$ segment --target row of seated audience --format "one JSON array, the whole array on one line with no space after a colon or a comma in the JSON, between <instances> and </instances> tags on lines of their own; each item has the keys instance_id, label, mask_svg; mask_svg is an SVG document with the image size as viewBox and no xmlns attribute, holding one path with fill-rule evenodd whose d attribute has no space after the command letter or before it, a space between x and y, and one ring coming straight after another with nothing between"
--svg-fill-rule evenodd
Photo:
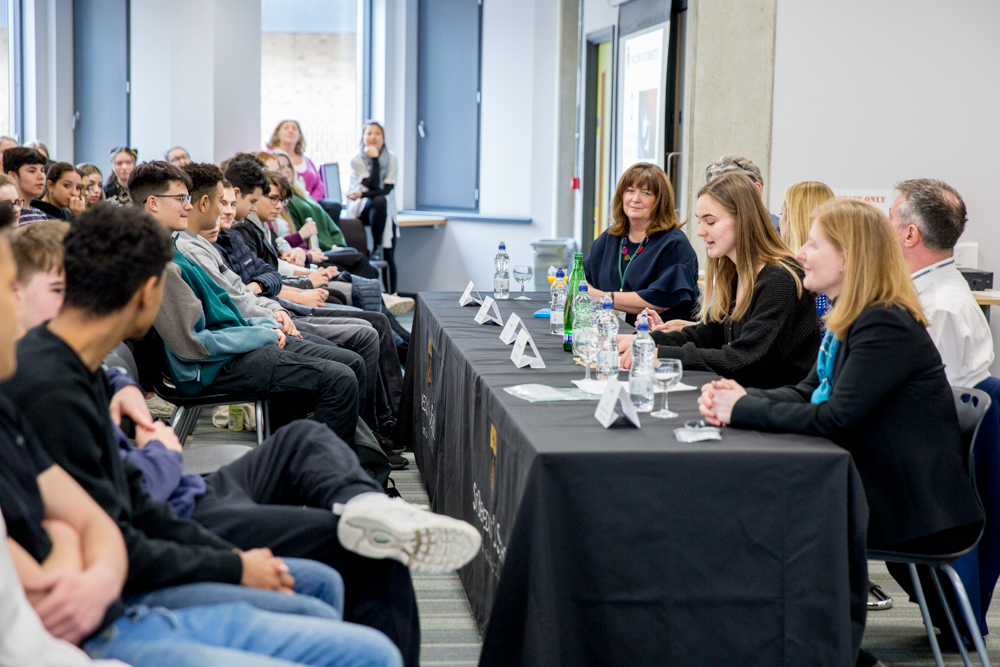
<instances>
[{"instance_id":1,"label":"row of seated audience","mask_svg":"<svg viewBox=\"0 0 1000 667\"><path fill-rule=\"evenodd\" d=\"M384 494L383 466L358 441L378 442L365 421L390 434L401 394L400 367L391 328L383 314L329 305L325 286L338 268L306 269L287 277L248 249L243 230L264 250L275 252L267 223L277 217L290 186L279 172L265 173L256 156L231 159L225 174L212 164L150 162L132 168L121 207L97 201L66 221L26 221L12 234L17 268L6 240L0 244L0 394L0 449L6 464L0 504L9 534L8 545L23 591L0 558L1 587L14 592L2 605L26 630L0 643L15 664L44 655L47 664L83 664L87 658L41 631L80 646L93 658L117 658L136 664L276 664L273 659L320 665L418 665L420 632L410 572L448 571L464 565L479 550L480 533L466 523L427 512ZM125 339L133 346L142 371L166 371L183 393L231 391L268 397L274 434L250 453L205 478L183 474L182 448L169 426L152 419L139 378L101 366L107 355ZM227 234L226 253L217 236Z\"/></svg>"},{"instance_id":2,"label":"row of seated audience","mask_svg":"<svg viewBox=\"0 0 1000 667\"><path fill-rule=\"evenodd\" d=\"M761 201L760 175L745 158L728 157L707 170L707 184L697 193L696 214L708 258L706 281L696 322L681 319L695 309L689 246L673 213L673 191L658 167L637 164L624 173L613 200L614 226L596 242L585 267L594 294L612 293L617 308L650 317L659 357L681 359L687 369L712 371L724 377L705 386L698 403L705 420L714 425L823 436L852 452L870 507L868 543L871 548L917 553L952 553L973 543L983 527L985 515L975 499L966 468L951 386L977 387L997 398L999 382L988 375L994 356L989 327L952 255L966 223L966 208L958 192L944 182L921 178L900 183L889 217L868 203L835 199L829 187L815 182L798 183L787 192L777 230ZM995 566L983 567L981 625L997 578ZM941 603L929 578L924 582L935 625L947 628ZM888 564L893 577L912 595L913 586L905 565ZM619 338L622 367L629 368L631 335ZM875 664L875 658L863 653L858 664ZM987 418L997 421L995 408Z\"/></svg>"}]
</instances>

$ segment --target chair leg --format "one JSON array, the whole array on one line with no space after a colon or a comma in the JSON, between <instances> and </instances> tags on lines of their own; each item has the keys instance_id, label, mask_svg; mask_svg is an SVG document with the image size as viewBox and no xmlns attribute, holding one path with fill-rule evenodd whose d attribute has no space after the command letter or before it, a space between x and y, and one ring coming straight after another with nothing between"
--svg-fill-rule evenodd
<instances>
[{"instance_id":1,"label":"chair leg","mask_svg":"<svg viewBox=\"0 0 1000 667\"><path fill-rule=\"evenodd\" d=\"M938 576L936 568L930 568L931 577L945 613L949 625L957 646L961 655L965 667L973 667L961 635L958 629Z\"/></svg>"},{"instance_id":2,"label":"chair leg","mask_svg":"<svg viewBox=\"0 0 1000 667\"><path fill-rule=\"evenodd\" d=\"M270 437L271 433L272 435L269 407L269 402L266 398L262 400L262 405L264 417L264 426L265 438Z\"/></svg>"},{"instance_id":3,"label":"chair leg","mask_svg":"<svg viewBox=\"0 0 1000 667\"><path fill-rule=\"evenodd\" d=\"M938 642L936 637L924 594L915 564L908 562L908 567L927 634L931 645L932 651L937 667L944 667L944 663Z\"/></svg>"},{"instance_id":4,"label":"chair leg","mask_svg":"<svg viewBox=\"0 0 1000 667\"><path fill-rule=\"evenodd\" d=\"M171 427L175 432L176 435L179 431L179 427L183 420L186 412L186 408L182 406L177 406L171 417L170 423Z\"/></svg>"},{"instance_id":5,"label":"chair leg","mask_svg":"<svg viewBox=\"0 0 1000 667\"><path fill-rule=\"evenodd\" d=\"M265 422L263 410L264 410L263 401L258 399L255 403L256 431L257 439L257 446L262 445L265 437L264 431L265 427L264 424Z\"/></svg>"},{"instance_id":6,"label":"chair leg","mask_svg":"<svg viewBox=\"0 0 1000 667\"><path fill-rule=\"evenodd\" d=\"M979 629L977 616L973 612L967 593L960 577L951 565L946 564L941 567L949 577L957 597L976 649L983 667L990 667L990 663L983 638Z\"/></svg>"},{"instance_id":7,"label":"chair leg","mask_svg":"<svg viewBox=\"0 0 1000 667\"><path fill-rule=\"evenodd\" d=\"M180 428L180 432L176 432L179 440L182 446L185 444L187 438L193 431L200 415L201 409L196 406L188 408L186 412Z\"/></svg>"}]
</instances>

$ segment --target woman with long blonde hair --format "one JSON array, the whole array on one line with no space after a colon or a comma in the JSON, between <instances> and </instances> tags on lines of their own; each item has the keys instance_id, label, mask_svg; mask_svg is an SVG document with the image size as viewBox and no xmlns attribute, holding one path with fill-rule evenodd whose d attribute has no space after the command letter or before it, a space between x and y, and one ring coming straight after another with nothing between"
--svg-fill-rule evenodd
<instances>
[{"instance_id":1,"label":"woman with long blonde hair","mask_svg":"<svg viewBox=\"0 0 1000 667\"><path fill-rule=\"evenodd\" d=\"M869 507L868 548L929 554L954 552L971 545L979 532L983 519L962 459L965 455L953 395L936 348L926 330L927 322L889 219L877 207L855 200L830 200L817 209L808 239L797 254L805 269L805 288L829 294L833 304L826 317L827 332L817 362L807 378L796 385L765 391L745 388L728 379L704 385L699 403L702 414L713 424L775 432L790 432L825 437L851 452L864 487Z\"/></svg>"},{"instance_id":2,"label":"woman with long blonde hair","mask_svg":"<svg viewBox=\"0 0 1000 667\"><path fill-rule=\"evenodd\" d=\"M797 251L806 242L812 222L812 214L815 209L827 201L835 197L834 193L826 184L816 181L802 181L791 186L786 190L782 204L779 222L781 238L793 253Z\"/></svg>"},{"instance_id":3,"label":"woman with long blonde hair","mask_svg":"<svg viewBox=\"0 0 1000 667\"><path fill-rule=\"evenodd\" d=\"M699 191L695 210L699 222L698 235L706 242L706 282L698 323L674 332L653 332L659 356L680 359L686 369L710 371L750 386L775 387L804 379L815 360L820 338L814 295L802 286L803 270L779 237L751 179L742 173L726 172L715 178ZM621 361L625 367L632 363L627 351Z\"/></svg>"}]
</instances>

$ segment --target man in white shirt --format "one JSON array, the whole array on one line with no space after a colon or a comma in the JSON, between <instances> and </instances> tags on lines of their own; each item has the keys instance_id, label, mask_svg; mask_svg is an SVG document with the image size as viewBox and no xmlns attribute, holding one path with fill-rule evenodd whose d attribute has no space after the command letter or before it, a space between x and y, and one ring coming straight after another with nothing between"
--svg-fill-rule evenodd
<instances>
[{"instance_id":1,"label":"man in white shirt","mask_svg":"<svg viewBox=\"0 0 1000 667\"><path fill-rule=\"evenodd\" d=\"M995 358L990 328L966 281L955 265L954 248L964 229L967 218L965 204L956 190L944 182L930 179L912 179L897 184L898 196L890 209L890 218L915 284L925 315L930 323L928 331L941 356L949 383L954 386L975 387L990 375L989 368Z\"/></svg>"}]
</instances>

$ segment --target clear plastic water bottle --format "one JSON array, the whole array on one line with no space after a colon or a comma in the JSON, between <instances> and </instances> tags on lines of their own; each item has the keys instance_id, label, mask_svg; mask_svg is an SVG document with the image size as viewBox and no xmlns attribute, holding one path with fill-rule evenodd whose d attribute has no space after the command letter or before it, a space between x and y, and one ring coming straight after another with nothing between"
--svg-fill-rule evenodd
<instances>
[{"instance_id":1,"label":"clear plastic water bottle","mask_svg":"<svg viewBox=\"0 0 1000 667\"><path fill-rule=\"evenodd\" d=\"M637 334L633 340L631 347L632 363L629 375L629 392L631 400L637 412L651 412L653 408L655 385L654 369L656 356L656 346L650 335L648 322L645 314L640 314L636 324Z\"/></svg>"},{"instance_id":2,"label":"clear plastic water bottle","mask_svg":"<svg viewBox=\"0 0 1000 667\"><path fill-rule=\"evenodd\" d=\"M599 332L597 359L597 379L602 381L612 378L617 379L619 371L619 357L617 339L619 328L619 320L613 308L613 301L610 294L605 294L601 311L598 317L598 334Z\"/></svg>"},{"instance_id":3,"label":"clear plastic water bottle","mask_svg":"<svg viewBox=\"0 0 1000 667\"><path fill-rule=\"evenodd\" d=\"M505 300L509 298L509 258L506 251L504 242L500 242L498 252L495 258L494 291L494 298L497 300Z\"/></svg>"},{"instance_id":4,"label":"clear plastic water bottle","mask_svg":"<svg viewBox=\"0 0 1000 667\"><path fill-rule=\"evenodd\" d=\"M584 282L579 285L577 294L573 300L573 329L589 327L594 325L592 314L592 302L589 296L588 285Z\"/></svg>"},{"instance_id":5,"label":"clear plastic water bottle","mask_svg":"<svg viewBox=\"0 0 1000 667\"><path fill-rule=\"evenodd\" d=\"M556 273L556 277L550 288L550 333L562 336L564 333L564 312L567 295L567 286L564 277L564 270L560 267Z\"/></svg>"},{"instance_id":6,"label":"clear plastic water bottle","mask_svg":"<svg viewBox=\"0 0 1000 667\"><path fill-rule=\"evenodd\" d=\"M309 248L313 250L320 248L319 244L318 233L316 233L308 237L307 243ZM314 220L310 217L307 217L305 221L306 224L312 222L315 224Z\"/></svg>"}]
</instances>

